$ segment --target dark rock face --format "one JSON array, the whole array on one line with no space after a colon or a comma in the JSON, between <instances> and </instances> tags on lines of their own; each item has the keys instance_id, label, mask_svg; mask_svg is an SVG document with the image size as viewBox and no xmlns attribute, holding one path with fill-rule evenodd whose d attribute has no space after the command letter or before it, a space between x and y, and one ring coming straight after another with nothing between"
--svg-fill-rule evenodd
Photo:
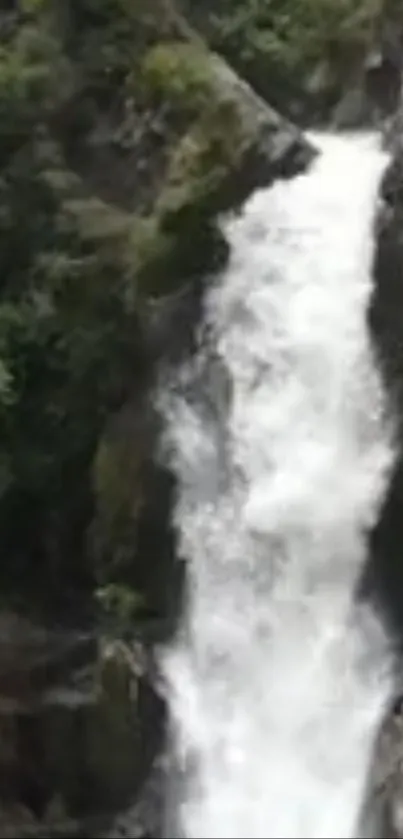
<instances>
[{"instance_id":1,"label":"dark rock face","mask_svg":"<svg viewBox=\"0 0 403 839\"><path fill-rule=\"evenodd\" d=\"M370 772L362 811L359 834L366 837L384 837L384 839L399 839L403 835L402 804L402 765L401 758L403 746L403 720L400 709L393 708L390 712L379 730L374 749L372 766Z\"/></svg>"},{"instance_id":2,"label":"dark rock face","mask_svg":"<svg viewBox=\"0 0 403 839\"><path fill-rule=\"evenodd\" d=\"M161 746L164 716L163 707L148 678L141 646L108 641L86 634L49 631L34 625L15 614L3 614L0 627L0 836L94 836L104 832L116 813L127 806L145 781Z\"/></svg>"},{"instance_id":3,"label":"dark rock face","mask_svg":"<svg viewBox=\"0 0 403 839\"><path fill-rule=\"evenodd\" d=\"M403 567L402 556L403 534L403 214L403 138L402 125L403 111L400 107L391 124L386 140L392 151L392 160L385 174L381 189L381 199L376 232L377 239L374 267L374 288L368 315L368 321L389 400L387 412L394 426L396 461L377 524L370 537L370 558L364 577L364 591L379 608L385 619L398 654L396 675L398 686L401 681L401 658L403 650ZM402 713L400 684L400 697L393 708L387 713L374 749L372 770L370 775L367 801L364 814L365 835L382 836L398 839L403 835L403 812L401 763L402 751Z\"/></svg>"},{"instance_id":4,"label":"dark rock face","mask_svg":"<svg viewBox=\"0 0 403 839\"><path fill-rule=\"evenodd\" d=\"M403 644L403 564L401 560L401 546L403 542L403 453L401 444L403 428L403 154L400 133L395 134L395 155L384 177L381 193L382 201L378 220L377 245L374 268L375 284L369 312L369 323L390 401L389 412L396 426L396 439L397 459L389 488L378 523L372 535L372 556L367 577L371 589L386 613L400 646Z\"/></svg>"},{"instance_id":5,"label":"dark rock face","mask_svg":"<svg viewBox=\"0 0 403 839\"><path fill-rule=\"evenodd\" d=\"M350 84L348 89L341 98L333 113L333 121L339 128L360 128L364 125L375 126L386 123L395 115L399 105L402 73L401 22L394 22L386 16L371 49L359 70L354 84Z\"/></svg>"},{"instance_id":6,"label":"dark rock face","mask_svg":"<svg viewBox=\"0 0 403 839\"><path fill-rule=\"evenodd\" d=\"M107 834L108 839L147 839L160 839L165 836L164 827L165 792L167 781L167 776L170 770L169 761L162 757L157 759L146 782L143 786L133 805L116 819Z\"/></svg>"}]
</instances>

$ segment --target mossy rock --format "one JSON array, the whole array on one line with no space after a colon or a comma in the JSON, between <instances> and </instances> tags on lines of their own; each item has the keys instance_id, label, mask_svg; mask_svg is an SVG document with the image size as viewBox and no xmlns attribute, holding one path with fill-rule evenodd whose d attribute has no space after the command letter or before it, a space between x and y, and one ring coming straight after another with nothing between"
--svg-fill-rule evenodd
<instances>
[{"instance_id":1,"label":"mossy rock","mask_svg":"<svg viewBox=\"0 0 403 839\"><path fill-rule=\"evenodd\" d=\"M143 484L144 458L146 454L143 437L120 429L120 433L104 436L99 443L93 466L93 476L97 513L92 530L92 542L101 580L105 569L105 562L111 576L130 562L136 550L135 540L137 523L144 503Z\"/></svg>"},{"instance_id":2,"label":"mossy rock","mask_svg":"<svg viewBox=\"0 0 403 839\"><path fill-rule=\"evenodd\" d=\"M255 138L242 123L236 101L229 99L225 100L218 99L208 106L173 152L165 188L162 192L157 205L158 210L162 217L164 227L173 227L175 215L182 221L185 213L211 216L230 208L233 202L226 197L225 183L228 177L235 176L245 153L251 146Z\"/></svg>"},{"instance_id":3,"label":"mossy rock","mask_svg":"<svg viewBox=\"0 0 403 839\"><path fill-rule=\"evenodd\" d=\"M217 270L225 264L227 253L227 247L224 238L212 220L198 211L197 205L191 203L180 208L170 217L168 213L140 220L134 228L132 243L133 255L131 268L137 293L147 297L156 297L169 294L179 288L185 283L204 276L210 271Z\"/></svg>"},{"instance_id":4,"label":"mossy rock","mask_svg":"<svg viewBox=\"0 0 403 839\"><path fill-rule=\"evenodd\" d=\"M144 88L148 94L165 100L169 99L179 107L197 113L198 109L206 105L212 90L214 80L209 61L209 53L208 49L199 44L187 43L183 41L159 43L146 54L142 69L142 81Z\"/></svg>"},{"instance_id":5,"label":"mossy rock","mask_svg":"<svg viewBox=\"0 0 403 839\"><path fill-rule=\"evenodd\" d=\"M311 152L296 130L284 122L255 95L218 56L196 43L163 43L149 51L143 64L143 82L150 96L163 97L180 127L167 138L168 150L165 174L151 214L135 223L130 245L129 266L140 291L151 296L168 293L192 279L222 268L228 254L228 247L220 228L219 215L237 208L254 188L270 182L278 172L278 164L289 151L299 146L308 161Z\"/></svg>"}]
</instances>

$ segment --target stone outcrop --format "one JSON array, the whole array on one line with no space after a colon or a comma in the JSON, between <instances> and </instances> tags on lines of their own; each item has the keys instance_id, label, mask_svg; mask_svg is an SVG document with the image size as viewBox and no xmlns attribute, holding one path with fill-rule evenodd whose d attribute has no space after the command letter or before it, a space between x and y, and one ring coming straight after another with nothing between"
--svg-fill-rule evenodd
<instances>
[{"instance_id":1,"label":"stone outcrop","mask_svg":"<svg viewBox=\"0 0 403 839\"><path fill-rule=\"evenodd\" d=\"M312 159L314 152L298 128L275 111L221 58L209 49L175 9L175 4L158 0L150 9L142 3L128 8L126 25L132 34L133 63L124 68L125 80L117 95L98 101L87 90L89 82L80 66L82 78L54 119L54 131L63 149L69 168L78 176L83 195L90 193L94 200L87 207L92 230L95 222L94 201L98 201L98 214L121 232L120 247L126 272L133 282L133 300L139 289L147 297L168 294L222 266L227 258L227 248L216 222L217 213L238 207L256 187L270 183L275 177L292 175Z\"/></svg>"},{"instance_id":2,"label":"stone outcrop","mask_svg":"<svg viewBox=\"0 0 403 839\"><path fill-rule=\"evenodd\" d=\"M389 711L379 731L373 753L373 757L362 814L360 829L360 835L368 837L383 837L383 839L400 839L403 835L403 730L402 701L400 698Z\"/></svg>"},{"instance_id":3,"label":"stone outcrop","mask_svg":"<svg viewBox=\"0 0 403 839\"><path fill-rule=\"evenodd\" d=\"M136 791L144 784L161 744L163 713L162 706L150 683L142 646L96 638L90 633L50 631L14 614L2 614L0 627L0 835L14 837L64 837L100 835L113 820L115 814L129 804Z\"/></svg>"}]
</instances>

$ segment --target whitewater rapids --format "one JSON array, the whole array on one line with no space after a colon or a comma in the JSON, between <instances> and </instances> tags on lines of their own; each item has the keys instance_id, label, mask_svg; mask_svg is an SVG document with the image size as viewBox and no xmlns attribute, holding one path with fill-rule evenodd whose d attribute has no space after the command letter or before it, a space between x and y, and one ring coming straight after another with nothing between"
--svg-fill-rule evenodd
<instances>
[{"instance_id":1,"label":"whitewater rapids","mask_svg":"<svg viewBox=\"0 0 403 839\"><path fill-rule=\"evenodd\" d=\"M179 482L174 516L180 554L187 562L186 604L178 636L163 657L175 753L183 775L177 802L178 831L188 839L242 839L246 837L337 839L356 836L374 741L390 691L390 658L383 629L368 606L358 604L354 595L367 553L366 534L376 519L392 460L391 434L385 419L385 401L366 326L366 313L371 291L375 216L380 181L387 161L376 136L314 137L322 152L306 173L253 194L240 215L223 221L231 248L230 265L206 294L199 353L162 385L159 401L166 422L165 454Z\"/></svg>"}]
</instances>

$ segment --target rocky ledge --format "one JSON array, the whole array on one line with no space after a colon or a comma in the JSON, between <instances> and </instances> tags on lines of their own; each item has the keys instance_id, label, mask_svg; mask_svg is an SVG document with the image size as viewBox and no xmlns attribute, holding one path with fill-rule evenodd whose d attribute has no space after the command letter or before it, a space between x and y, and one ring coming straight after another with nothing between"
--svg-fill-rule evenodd
<instances>
[{"instance_id":1,"label":"rocky ledge","mask_svg":"<svg viewBox=\"0 0 403 839\"><path fill-rule=\"evenodd\" d=\"M135 792L139 792L145 783L162 742L163 706L151 684L148 673L146 648L142 644L97 638L91 632L51 631L9 612L0 617L0 835L10 837L74 837L106 834L120 811L129 806ZM146 829L150 817L146 807L137 818Z\"/></svg>"}]
</instances>

